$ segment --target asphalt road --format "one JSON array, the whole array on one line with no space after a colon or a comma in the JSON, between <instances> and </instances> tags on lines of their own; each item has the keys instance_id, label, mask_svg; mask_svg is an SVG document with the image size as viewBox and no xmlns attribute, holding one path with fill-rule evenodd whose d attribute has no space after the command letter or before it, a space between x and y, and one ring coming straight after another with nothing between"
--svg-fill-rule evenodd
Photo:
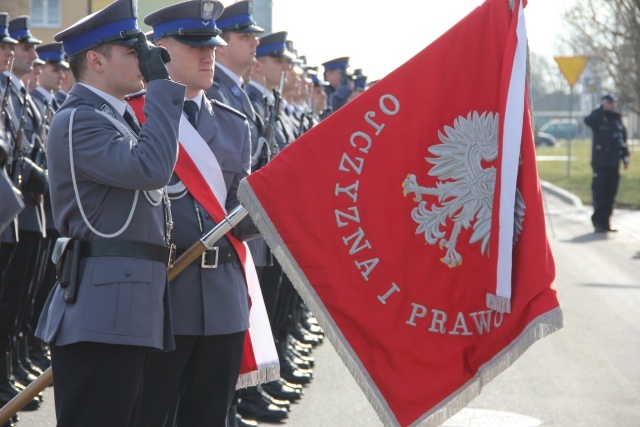
<instances>
[{"instance_id":1,"label":"asphalt road","mask_svg":"<svg viewBox=\"0 0 640 427\"><path fill-rule=\"evenodd\" d=\"M536 343L513 365L486 386L480 395L467 408L443 425L450 427L640 427L640 295L640 212L617 211L614 219L621 229L620 233L594 234L589 221L589 209L570 203L573 199L553 191L545 192L548 233L555 259L557 271L556 283L564 313L564 328ZM325 342L315 350L316 365L313 382L306 388L302 400L292 406L289 419L281 425L289 427L383 426L330 343ZM55 427L52 388L45 390L43 407L34 413L21 412L19 427Z\"/></svg>"}]
</instances>

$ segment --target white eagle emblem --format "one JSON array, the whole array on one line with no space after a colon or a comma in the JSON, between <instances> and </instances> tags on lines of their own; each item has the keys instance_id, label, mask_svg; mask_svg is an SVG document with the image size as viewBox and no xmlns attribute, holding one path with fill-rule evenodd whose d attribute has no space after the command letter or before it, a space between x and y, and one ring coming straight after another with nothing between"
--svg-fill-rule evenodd
<instances>
[{"instance_id":1,"label":"white eagle emblem","mask_svg":"<svg viewBox=\"0 0 640 427\"><path fill-rule=\"evenodd\" d=\"M461 116L454 120L454 127L444 126L444 132L437 132L441 143L430 147L429 151L437 157L424 159L434 165L427 173L431 176L436 176L439 180L434 188L418 186L415 174L409 174L402 184L404 195L415 193L414 201L420 204L412 210L412 219L418 224L416 234L424 233L426 242L431 245L439 243L440 249L446 248L446 252L441 261L451 268L462 265L462 256L456 249L457 241L462 228L467 229L473 225L473 232L469 240L471 244L481 242L481 253L486 254L490 237L492 210L496 176L496 167L486 165L496 160L498 153L498 139L499 117L497 113L485 112L481 115L476 111L469 113L466 118ZM525 203L519 190L517 190L515 207L514 244L522 230L524 217ZM448 241L446 238L447 230L443 229L450 218L454 222ZM422 199L423 195L438 197L430 204Z\"/></svg>"},{"instance_id":2,"label":"white eagle emblem","mask_svg":"<svg viewBox=\"0 0 640 427\"><path fill-rule=\"evenodd\" d=\"M213 1L208 1L206 0L201 2L201 19L208 21L212 19L213 19L214 4Z\"/></svg>"}]
</instances>

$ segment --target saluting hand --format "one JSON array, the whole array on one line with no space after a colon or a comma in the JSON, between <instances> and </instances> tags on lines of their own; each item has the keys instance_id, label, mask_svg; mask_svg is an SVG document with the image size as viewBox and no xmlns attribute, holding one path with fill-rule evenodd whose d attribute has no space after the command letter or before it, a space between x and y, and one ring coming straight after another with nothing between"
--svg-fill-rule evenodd
<instances>
[{"instance_id":1,"label":"saluting hand","mask_svg":"<svg viewBox=\"0 0 640 427\"><path fill-rule=\"evenodd\" d=\"M138 56L140 72L147 83L157 79L169 79L169 74L166 65L171 59L170 53L164 47L151 46L147 43L147 39L143 33L140 33L134 47Z\"/></svg>"}]
</instances>

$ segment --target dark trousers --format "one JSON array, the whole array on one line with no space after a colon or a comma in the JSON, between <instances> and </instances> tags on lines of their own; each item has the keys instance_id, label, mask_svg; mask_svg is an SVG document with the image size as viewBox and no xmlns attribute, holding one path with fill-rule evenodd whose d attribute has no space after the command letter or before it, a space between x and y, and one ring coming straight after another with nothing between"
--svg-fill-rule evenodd
<instances>
[{"instance_id":1,"label":"dark trousers","mask_svg":"<svg viewBox=\"0 0 640 427\"><path fill-rule=\"evenodd\" d=\"M147 347L86 342L60 346L51 345L55 407L58 427L115 427L135 427L134 421L140 398L145 368L151 349Z\"/></svg>"},{"instance_id":2,"label":"dark trousers","mask_svg":"<svg viewBox=\"0 0 640 427\"><path fill-rule=\"evenodd\" d=\"M592 223L597 228L609 228L610 224L610 218L612 214L616 196L618 189L620 176L618 167L613 168L607 167L593 167L592 193L594 212L592 216Z\"/></svg>"},{"instance_id":3,"label":"dark trousers","mask_svg":"<svg viewBox=\"0 0 640 427\"><path fill-rule=\"evenodd\" d=\"M233 397L242 359L245 336L245 331L237 333L213 336L175 336L176 349L169 352L154 352L151 356L145 378L142 398L136 427L172 427L175 421L178 426L193 427L205 426L210 427L225 427L227 413Z\"/></svg>"},{"instance_id":4,"label":"dark trousers","mask_svg":"<svg viewBox=\"0 0 640 427\"><path fill-rule=\"evenodd\" d=\"M37 232L26 231L20 230L20 241L15 246L2 273L2 287L0 295L0 351L5 352L9 351L14 347L17 335L23 324L30 305L30 293L33 289L33 282L37 268L37 261L41 238L41 234Z\"/></svg>"}]
</instances>

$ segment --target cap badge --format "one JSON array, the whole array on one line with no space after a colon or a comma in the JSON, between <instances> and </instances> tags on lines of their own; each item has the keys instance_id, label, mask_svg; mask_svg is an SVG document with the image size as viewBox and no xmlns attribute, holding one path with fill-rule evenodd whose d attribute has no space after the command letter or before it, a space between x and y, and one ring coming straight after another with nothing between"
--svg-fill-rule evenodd
<instances>
[{"instance_id":1,"label":"cap badge","mask_svg":"<svg viewBox=\"0 0 640 427\"><path fill-rule=\"evenodd\" d=\"M201 19L208 21L212 19L213 19L214 3L213 1L207 0L203 0L201 4Z\"/></svg>"}]
</instances>

